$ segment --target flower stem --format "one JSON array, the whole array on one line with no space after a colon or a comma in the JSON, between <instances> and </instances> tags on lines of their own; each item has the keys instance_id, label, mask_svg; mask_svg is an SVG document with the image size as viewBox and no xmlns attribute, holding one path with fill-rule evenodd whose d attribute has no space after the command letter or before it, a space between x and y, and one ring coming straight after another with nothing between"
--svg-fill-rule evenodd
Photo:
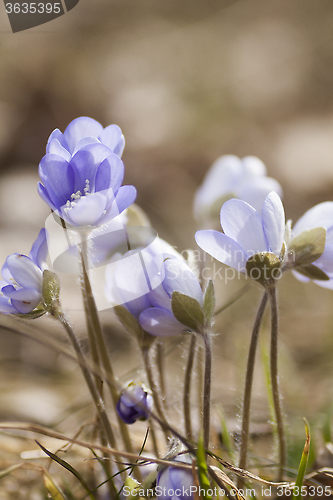
<instances>
[{"instance_id":1,"label":"flower stem","mask_svg":"<svg viewBox=\"0 0 333 500\"><path fill-rule=\"evenodd\" d=\"M164 352L162 340L158 339L156 345L156 355L157 363L159 374L159 379L161 394L162 399L165 400L166 394L165 382L164 361L164 356L163 358Z\"/></svg>"},{"instance_id":2,"label":"flower stem","mask_svg":"<svg viewBox=\"0 0 333 500\"><path fill-rule=\"evenodd\" d=\"M279 452L279 468L278 481L283 480L283 473L286 461L286 443L280 397L278 374L278 313L277 302L276 287L274 283L269 289L271 309L271 338L270 361L271 380L273 400L276 420Z\"/></svg>"},{"instance_id":3,"label":"flower stem","mask_svg":"<svg viewBox=\"0 0 333 500\"><path fill-rule=\"evenodd\" d=\"M211 393L211 381L212 359L212 349L211 332L208 330L203 332L204 343L205 347L205 357L204 380L203 405L203 430L204 448L207 450L209 446L210 426L210 415Z\"/></svg>"},{"instance_id":4,"label":"flower stem","mask_svg":"<svg viewBox=\"0 0 333 500\"><path fill-rule=\"evenodd\" d=\"M150 349L145 347L142 350L143 359L147 377L150 389L151 389L157 414L162 423L166 422L166 419L164 415L160 400L156 383L153 375L153 371L150 359ZM167 430L163 429L167 443L168 441L169 434Z\"/></svg>"},{"instance_id":5,"label":"flower stem","mask_svg":"<svg viewBox=\"0 0 333 500\"><path fill-rule=\"evenodd\" d=\"M192 333L191 336L190 344L187 363L185 374L183 402L185 428L186 437L190 440L193 440L192 428L190 406L190 397L193 368L197 340L196 335Z\"/></svg>"},{"instance_id":6,"label":"flower stem","mask_svg":"<svg viewBox=\"0 0 333 500\"><path fill-rule=\"evenodd\" d=\"M127 451L133 453L133 448L130 436L126 425L119 416L116 410L117 403L119 398L119 394L117 388L117 382L114 374L100 323L96 304L87 271L88 252L86 239L82 238L80 255L81 259L82 277L82 291L84 300L88 333L90 329L91 331L93 339L97 345L99 355L108 379L110 383L108 384L118 423L124 444ZM135 468L134 473L139 481L141 481L141 473L139 468Z\"/></svg>"},{"instance_id":7,"label":"flower stem","mask_svg":"<svg viewBox=\"0 0 333 500\"><path fill-rule=\"evenodd\" d=\"M268 299L268 294L266 291L262 298L255 320L252 333L248 357L247 363L245 385L243 403L242 427L241 434L239 468L246 469L247 454L249 435L250 411L252 388L256 353L258 341L259 333ZM239 486L242 482L240 480Z\"/></svg>"},{"instance_id":8,"label":"flower stem","mask_svg":"<svg viewBox=\"0 0 333 500\"><path fill-rule=\"evenodd\" d=\"M108 418L106 412L104 403L94 383L79 343L72 327L62 311L57 309L53 311L53 316L61 322L68 335L76 353L78 362L82 372L96 408L101 425L105 434L105 437L110 447L115 448L116 444L115 438ZM113 498L116 498L117 491L113 485ZM118 462L118 469L123 471L123 464ZM110 484L114 484L110 480Z\"/></svg>"}]
</instances>

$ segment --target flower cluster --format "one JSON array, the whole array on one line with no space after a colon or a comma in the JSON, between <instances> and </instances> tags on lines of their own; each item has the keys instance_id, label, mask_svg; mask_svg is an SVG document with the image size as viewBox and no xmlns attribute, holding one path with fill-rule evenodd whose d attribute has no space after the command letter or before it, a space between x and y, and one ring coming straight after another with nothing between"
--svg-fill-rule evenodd
<instances>
[{"instance_id":1,"label":"flower cluster","mask_svg":"<svg viewBox=\"0 0 333 500\"><path fill-rule=\"evenodd\" d=\"M148 418L153 405L153 399L147 388L142 384L138 382L130 382L122 392L118 401L116 409L118 414L126 424L132 424L138 420L145 420Z\"/></svg>"},{"instance_id":2,"label":"flower cluster","mask_svg":"<svg viewBox=\"0 0 333 500\"><path fill-rule=\"evenodd\" d=\"M124 165L120 158L124 145L124 138L118 126L112 125L104 129L99 123L83 116L70 123L63 134L59 130L55 130L50 136L46 150L46 154L42 159L39 165L39 174L41 181L38 186L38 191L41 197L55 213L68 224L76 227L99 226L114 218L134 202L136 195L136 189L132 186L122 186L124 175Z\"/></svg>"}]
</instances>

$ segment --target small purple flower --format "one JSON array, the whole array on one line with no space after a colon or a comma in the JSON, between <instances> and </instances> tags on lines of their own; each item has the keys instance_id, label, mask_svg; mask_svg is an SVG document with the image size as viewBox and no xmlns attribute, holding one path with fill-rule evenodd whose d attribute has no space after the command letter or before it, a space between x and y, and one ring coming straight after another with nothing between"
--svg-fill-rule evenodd
<instances>
[{"instance_id":1,"label":"small purple flower","mask_svg":"<svg viewBox=\"0 0 333 500\"><path fill-rule=\"evenodd\" d=\"M72 157L69 152L67 158L60 154L48 153L43 157L39 165L39 174L41 181L38 185L38 191L41 197L55 213L69 224L76 227L99 226L113 219L133 203L136 197L136 189L132 186L122 186L124 175L124 166L120 158L105 145L96 142L81 147Z\"/></svg>"},{"instance_id":2,"label":"small purple flower","mask_svg":"<svg viewBox=\"0 0 333 500\"><path fill-rule=\"evenodd\" d=\"M132 424L138 420L145 420L148 418L153 405L153 399L147 388L142 383L136 382L131 382L122 392L118 401L116 409L118 414L126 424Z\"/></svg>"},{"instance_id":3,"label":"small purple flower","mask_svg":"<svg viewBox=\"0 0 333 500\"><path fill-rule=\"evenodd\" d=\"M274 191L266 197L262 207L262 216L251 206L242 200L234 199L230 200L223 204L220 215L220 219L223 232L212 230L202 230L197 232L195 236L197 244L205 251L221 262L235 269L240 272L245 273L247 261L254 255L260 253L266 253L273 254L279 258L283 247L285 232L285 217L283 205L278 195Z\"/></svg>"},{"instance_id":4,"label":"small purple flower","mask_svg":"<svg viewBox=\"0 0 333 500\"><path fill-rule=\"evenodd\" d=\"M51 134L48 140L46 148L46 153L55 154L69 161L70 157L74 155L78 150L87 145L95 143L101 143L108 147L112 152L121 158L125 144L125 139L120 128L114 124L104 128L100 123L93 119L88 117L79 117L72 121L67 127L63 134L59 129L55 129Z\"/></svg>"},{"instance_id":5,"label":"small purple flower","mask_svg":"<svg viewBox=\"0 0 333 500\"><path fill-rule=\"evenodd\" d=\"M177 291L194 298L202 305L203 301L203 293L195 275L182 257L178 254L166 243L160 240L161 244L159 250L163 253L155 253L148 248L127 252L122 259L116 262L116 266L108 266L106 278L106 292L109 300L113 305L122 304L139 322L143 329L151 335L160 336L172 336L180 334L189 329L176 319L172 311L171 300L173 292Z\"/></svg>"},{"instance_id":6,"label":"small purple flower","mask_svg":"<svg viewBox=\"0 0 333 500\"><path fill-rule=\"evenodd\" d=\"M195 215L198 220L204 220L208 219L216 213L227 199L236 198L240 199L246 202L256 209L261 214L262 205L266 197L271 191L275 191L281 198L282 194L282 189L279 183L274 179L266 176L266 168L262 161L256 157L252 156L248 156L241 159L234 155L225 155L218 158L213 164L207 174L202 184L197 191L194 200L194 211Z\"/></svg>"},{"instance_id":7,"label":"small purple flower","mask_svg":"<svg viewBox=\"0 0 333 500\"><path fill-rule=\"evenodd\" d=\"M45 229L42 229L32 247L29 257L21 254L13 254L7 257L6 261L2 268L2 274L3 280L0 284L1 288L0 297L0 312L7 314L15 314L19 313L24 314L28 313L34 310L42 300L42 294L43 272L46 268L47 245Z\"/></svg>"},{"instance_id":8,"label":"small purple flower","mask_svg":"<svg viewBox=\"0 0 333 500\"><path fill-rule=\"evenodd\" d=\"M156 496L162 500L193 500L193 491L194 481L192 472L193 471L170 466L165 466L158 474L156 488ZM190 464L192 464L192 458L187 454L185 455L180 455L175 458L175 461Z\"/></svg>"}]
</instances>

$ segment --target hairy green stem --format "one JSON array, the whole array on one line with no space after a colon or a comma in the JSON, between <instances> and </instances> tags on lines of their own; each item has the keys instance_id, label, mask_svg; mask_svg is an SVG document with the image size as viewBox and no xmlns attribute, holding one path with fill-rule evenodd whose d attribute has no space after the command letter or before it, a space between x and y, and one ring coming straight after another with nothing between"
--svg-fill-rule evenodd
<instances>
[{"instance_id":1,"label":"hairy green stem","mask_svg":"<svg viewBox=\"0 0 333 500\"><path fill-rule=\"evenodd\" d=\"M203 405L203 433L204 447L207 451L209 447L210 425L210 417L211 395L211 382L212 360L212 346L211 333L209 330L203 332L204 343L205 347L205 357L204 380Z\"/></svg>"},{"instance_id":2,"label":"hairy green stem","mask_svg":"<svg viewBox=\"0 0 333 500\"><path fill-rule=\"evenodd\" d=\"M189 440L193 440L192 427L191 419L190 402L191 383L192 381L193 367L195 355L197 339L195 334L192 332L190 343L187 364L185 374L184 386L183 403L185 430L186 436Z\"/></svg>"},{"instance_id":3,"label":"hairy green stem","mask_svg":"<svg viewBox=\"0 0 333 500\"><path fill-rule=\"evenodd\" d=\"M250 411L251 400L255 360L259 334L265 310L268 300L268 294L266 291L262 298L255 320L252 333L247 363L244 394L243 401L242 427L240 439L240 449L239 468L246 469L247 454L249 435ZM240 480L239 485L242 483Z\"/></svg>"},{"instance_id":4,"label":"hairy green stem","mask_svg":"<svg viewBox=\"0 0 333 500\"><path fill-rule=\"evenodd\" d=\"M150 359L150 349L146 347L142 349L142 353L144 364L149 385L150 389L151 389L154 401L156 412L161 422L166 422L166 419L164 415L159 395L157 386L153 375L153 371ZM168 443L169 434L167 430L163 426L163 431L165 435L166 440Z\"/></svg>"},{"instance_id":5,"label":"hairy green stem","mask_svg":"<svg viewBox=\"0 0 333 500\"><path fill-rule=\"evenodd\" d=\"M115 448L116 444L115 438L108 418L106 412L104 403L96 387L92 378L79 343L72 327L62 311L60 310L55 310L52 315L61 322L68 335L76 353L78 362L95 405L98 415L98 417L105 435L107 442L110 447ZM116 497L117 492L112 482L110 480L110 487L114 493L112 499ZM118 469L123 470L123 465L118 462Z\"/></svg>"},{"instance_id":6,"label":"hairy green stem","mask_svg":"<svg viewBox=\"0 0 333 500\"><path fill-rule=\"evenodd\" d=\"M159 374L159 380L162 400L165 401L166 395L165 379L164 364L164 353L163 344L161 340L157 338L156 347L156 357Z\"/></svg>"},{"instance_id":7,"label":"hairy green stem","mask_svg":"<svg viewBox=\"0 0 333 500\"><path fill-rule=\"evenodd\" d=\"M274 408L276 420L278 443L279 467L278 481L282 481L286 460L286 441L283 421L279 387L278 372L278 312L276 290L275 283L269 289L271 309L271 338L270 361L271 380Z\"/></svg>"},{"instance_id":8,"label":"hairy green stem","mask_svg":"<svg viewBox=\"0 0 333 500\"><path fill-rule=\"evenodd\" d=\"M196 364L197 368L196 373L197 371L197 396L198 414L199 428L202 428L203 424L203 408L202 404L203 400L203 377L204 379L203 370L203 363L204 365L203 356L203 347L199 342L197 349L197 359Z\"/></svg>"},{"instance_id":9,"label":"hairy green stem","mask_svg":"<svg viewBox=\"0 0 333 500\"><path fill-rule=\"evenodd\" d=\"M133 447L127 426L120 417L116 410L117 403L119 398L119 394L117 388L117 383L111 364L101 326L95 300L87 271L88 252L86 239L82 238L81 247L81 264L83 276L82 277L82 288L86 313L86 319L88 327L88 331L91 330L93 338L97 346L100 358L108 379L110 383L108 385L110 393L117 419L125 449L132 453L133 451ZM134 471L134 474L140 482L142 479L141 472L137 466Z\"/></svg>"}]
</instances>

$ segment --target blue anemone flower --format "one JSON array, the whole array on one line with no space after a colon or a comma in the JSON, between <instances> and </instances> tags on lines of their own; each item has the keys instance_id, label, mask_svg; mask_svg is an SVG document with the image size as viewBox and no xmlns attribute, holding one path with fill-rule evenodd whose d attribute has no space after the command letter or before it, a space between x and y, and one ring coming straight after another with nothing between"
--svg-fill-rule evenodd
<instances>
[{"instance_id":1,"label":"blue anemone flower","mask_svg":"<svg viewBox=\"0 0 333 500\"><path fill-rule=\"evenodd\" d=\"M3 279L0 283L1 290L0 293L0 312L7 314L11 313L15 314L19 313L24 314L31 312L41 302L42 298L43 271L47 268L46 263L47 250L46 231L42 229L32 247L30 252L29 257L18 253L8 256L5 263L2 268L1 272Z\"/></svg>"},{"instance_id":2,"label":"blue anemone flower","mask_svg":"<svg viewBox=\"0 0 333 500\"><path fill-rule=\"evenodd\" d=\"M156 496L162 500L193 500L193 491L196 491L194 484L193 474L191 470L169 466L167 466L158 472L156 487ZM184 455L178 455L175 459L176 462L180 462L188 464L192 464L193 460L188 453Z\"/></svg>"},{"instance_id":3,"label":"blue anemone flower","mask_svg":"<svg viewBox=\"0 0 333 500\"><path fill-rule=\"evenodd\" d=\"M118 414L126 424L132 424L138 420L145 420L149 417L153 404L153 398L146 387L142 384L137 382L131 382L122 392L118 401L116 408Z\"/></svg>"},{"instance_id":4,"label":"blue anemone flower","mask_svg":"<svg viewBox=\"0 0 333 500\"><path fill-rule=\"evenodd\" d=\"M114 153L106 146L100 143L94 143L83 146L72 157L69 152L67 158L55 153L47 153L42 159L39 165L39 173L41 181L38 185L38 191L41 197L55 213L69 224L76 227L99 226L113 219L133 203L136 197L136 189L132 186L121 186L124 176L124 166L118 155Z\"/></svg>"}]
</instances>

